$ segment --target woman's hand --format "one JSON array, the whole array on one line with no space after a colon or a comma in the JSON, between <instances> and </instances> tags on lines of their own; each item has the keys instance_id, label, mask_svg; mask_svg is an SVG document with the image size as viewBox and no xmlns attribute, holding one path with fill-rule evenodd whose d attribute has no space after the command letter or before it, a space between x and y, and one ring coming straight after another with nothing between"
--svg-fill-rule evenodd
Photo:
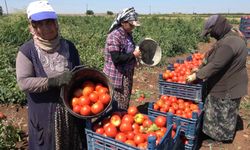
<instances>
[{"instance_id":1,"label":"woman's hand","mask_svg":"<svg viewBox=\"0 0 250 150\"><path fill-rule=\"evenodd\" d=\"M136 46L135 50L134 50L133 54L136 58L140 58L141 56L141 52L139 48L139 46Z\"/></svg>"}]
</instances>

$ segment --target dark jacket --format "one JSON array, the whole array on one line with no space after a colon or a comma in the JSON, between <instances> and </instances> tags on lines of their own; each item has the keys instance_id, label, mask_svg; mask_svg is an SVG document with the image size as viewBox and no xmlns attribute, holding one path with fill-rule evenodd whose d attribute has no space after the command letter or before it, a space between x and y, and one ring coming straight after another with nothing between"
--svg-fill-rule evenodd
<instances>
[{"instance_id":1,"label":"dark jacket","mask_svg":"<svg viewBox=\"0 0 250 150\"><path fill-rule=\"evenodd\" d=\"M232 99L241 97L247 94L248 79L246 67L247 50L245 41L236 33L232 31L227 32L229 33L224 34L222 38L218 38L218 40L213 49L207 58L207 64L200 69L197 73L197 78L202 79L207 79L207 90L209 94L219 98L223 98L228 97Z\"/></svg>"},{"instance_id":2,"label":"dark jacket","mask_svg":"<svg viewBox=\"0 0 250 150\"><path fill-rule=\"evenodd\" d=\"M233 31L231 26L225 17L219 15L213 25L211 25L207 33L213 38L218 39L212 50L208 51L206 55L207 63L203 66L200 69L197 73L197 78L206 80L207 85L206 89L207 93L218 98L223 98L221 99L227 98L231 99L240 98L247 94L248 80L246 65L247 55L247 46L245 41L238 33Z\"/></svg>"}]
</instances>

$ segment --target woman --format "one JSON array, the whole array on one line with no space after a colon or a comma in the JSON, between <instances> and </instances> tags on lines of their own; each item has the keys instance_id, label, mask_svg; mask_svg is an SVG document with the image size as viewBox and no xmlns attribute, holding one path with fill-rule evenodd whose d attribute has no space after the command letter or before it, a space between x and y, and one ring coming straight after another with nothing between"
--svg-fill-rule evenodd
<instances>
[{"instance_id":1,"label":"woman","mask_svg":"<svg viewBox=\"0 0 250 150\"><path fill-rule=\"evenodd\" d=\"M62 38L59 34L59 30L56 13L47 1L36 1L30 3L27 9L27 13L29 21L29 28L32 35L32 39L21 46L16 59L16 72L18 84L21 90L25 92L27 96L28 106L29 146L29 150L68 149L81 149L83 137L81 137L84 130L77 127L83 127L83 122L74 118L65 109L60 98L60 87L69 82L72 76L70 70L74 67L80 64L79 56L74 44L69 41Z\"/></svg>"},{"instance_id":2,"label":"woman","mask_svg":"<svg viewBox=\"0 0 250 150\"><path fill-rule=\"evenodd\" d=\"M205 27L202 35L205 36L209 35L217 40L217 41L211 50L207 52L206 57L206 63L195 73L187 77L187 81L191 82L198 79L206 80L207 84L207 89L208 95L205 102L205 109L203 127L203 132L211 138L205 141L205 145L211 143L215 144L219 142L232 142L235 134L237 119L241 97L246 95L247 91L248 79L246 67L247 51L246 47L247 47L246 43L241 34L236 31L232 29L232 27L228 22L224 16L218 15L214 15L209 17L205 24Z\"/></svg>"},{"instance_id":3,"label":"woman","mask_svg":"<svg viewBox=\"0 0 250 150\"><path fill-rule=\"evenodd\" d=\"M132 8L128 8L119 13L115 19L109 30L109 33L106 41L105 50L105 59L103 72L108 76L113 84L114 88L114 94L115 106L119 109L128 109L131 94L133 81L134 68L136 64L136 58L141 56L140 49L136 48L133 40L132 31L136 26L140 26L138 19L138 15L133 7Z\"/></svg>"}]
</instances>

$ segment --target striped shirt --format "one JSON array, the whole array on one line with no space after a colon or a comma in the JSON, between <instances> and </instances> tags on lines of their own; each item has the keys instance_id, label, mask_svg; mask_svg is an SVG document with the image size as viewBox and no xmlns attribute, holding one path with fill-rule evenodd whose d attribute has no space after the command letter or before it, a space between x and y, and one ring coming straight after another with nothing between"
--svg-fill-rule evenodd
<instances>
[{"instance_id":1,"label":"striped shirt","mask_svg":"<svg viewBox=\"0 0 250 150\"><path fill-rule=\"evenodd\" d=\"M123 76L127 74L128 72L133 71L134 67L135 67L136 61L137 60L133 59L124 63L116 64L113 63L110 52L114 52L115 51L123 53L131 53L134 51L135 47L135 46L132 35L125 32L123 28L121 27L112 31L108 36L106 41L105 50L105 59L103 72L109 77L112 83L115 88L121 88L122 86L122 82Z\"/></svg>"}]
</instances>

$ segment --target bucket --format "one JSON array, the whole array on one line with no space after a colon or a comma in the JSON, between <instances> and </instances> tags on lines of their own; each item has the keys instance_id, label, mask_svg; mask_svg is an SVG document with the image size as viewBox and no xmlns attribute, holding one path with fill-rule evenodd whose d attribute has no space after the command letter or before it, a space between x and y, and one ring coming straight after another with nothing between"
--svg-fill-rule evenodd
<instances>
[{"instance_id":1,"label":"bucket","mask_svg":"<svg viewBox=\"0 0 250 150\"><path fill-rule=\"evenodd\" d=\"M160 61L162 56L162 52L160 47L156 41L150 38L146 38L142 40L139 44L139 48L141 52L141 54L142 56L140 60L139 60L141 64L148 66L153 66L157 65Z\"/></svg>"},{"instance_id":2,"label":"bucket","mask_svg":"<svg viewBox=\"0 0 250 150\"><path fill-rule=\"evenodd\" d=\"M113 88L111 83L108 77L102 72L92 68L85 68L81 66L77 66L79 67L74 68L72 72L73 72L73 75L71 80L68 85L66 85L62 87L60 95L67 110L70 113L74 116L81 119L87 119L94 118L101 115L102 114L108 110L112 103L113 92ZM82 86L82 84L86 81L91 81L94 83L100 83L106 87L108 88L111 99L109 103L110 104L107 104L103 111L97 114L89 116L84 116L73 111L71 105L71 101L74 96L73 95L74 91Z\"/></svg>"}]
</instances>

